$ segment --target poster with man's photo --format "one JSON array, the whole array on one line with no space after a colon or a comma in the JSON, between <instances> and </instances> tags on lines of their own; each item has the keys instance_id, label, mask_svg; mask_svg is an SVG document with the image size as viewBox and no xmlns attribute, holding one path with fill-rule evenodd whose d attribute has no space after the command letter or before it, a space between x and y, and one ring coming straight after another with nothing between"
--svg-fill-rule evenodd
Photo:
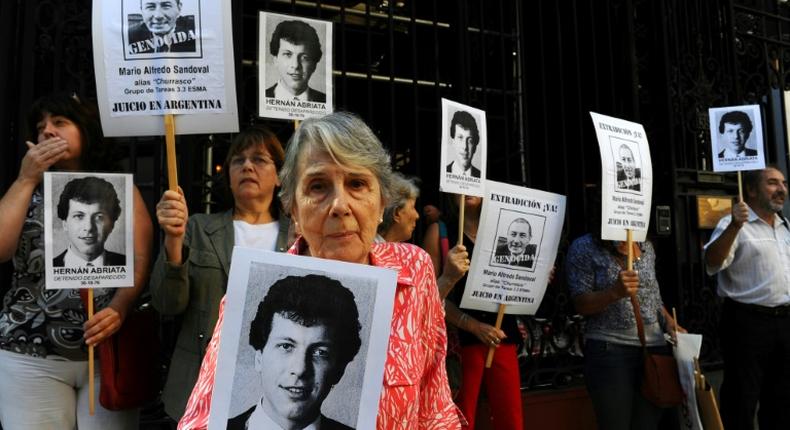
<instances>
[{"instance_id":1,"label":"poster with man's photo","mask_svg":"<svg viewBox=\"0 0 790 430\"><path fill-rule=\"evenodd\" d=\"M651 206L653 177L652 172L652 165L646 133L642 125L616 118L590 112L596 132L602 163L602 184L601 207L602 215L601 236L602 240L626 240L626 230L633 230L633 240L640 242L644 241L649 225Z\"/></svg>"},{"instance_id":2,"label":"poster with man's photo","mask_svg":"<svg viewBox=\"0 0 790 430\"><path fill-rule=\"evenodd\" d=\"M259 17L259 116L278 119L299 120L316 116L322 116L333 112L333 89L332 85L333 55L332 22L261 11Z\"/></svg>"},{"instance_id":3,"label":"poster with man's photo","mask_svg":"<svg viewBox=\"0 0 790 430\"><path fill-rule=\"evenodd\" d=\"M227 132L238 132L230 0L123 0L109 1L93 0L93 27L94 65L97 78L97 94L104 133L109 136L163 135L164 131L162 114L177 114L176 134L187 134Z\"/></svg>"},{"instance_id":4,"label":"poster with man's photo","mask_svg":"<svg viewBox=\"0 0 790 430\"><path fill-rule=\"evenodd\" d=\"M134 286L133 229L133 178L131 174L112 174L81 172L44 172L44 248L46 283L46 289L124 287Z\"/></svg>"},{"instance_id":5,"label":"poster with man's photo","mask_svg":"<svg viewBox=\"0 0 790 430\"><path fill-rule=\"evenodd\" d=\"M388 346L397 278L396 271L363 265L235 247L230 270L216 376L209 420L209 429L235 429L302 428L314 423L323 429L371 429L375 426Z\"/></svg>"},{"instance_id":6,"label":"poster with man's photo","mask_svg":"<svg viewBox=\"0 0 790 430\"><path fill-rule=\"evenodd\" d=\"M484 187L486 175L487 138L486 115L484 111L443 98L442 102L441 141L440 190L445 192L483 197L485 192Z\"/></svg>"},{"instance_id":7,"label":"poster with man's photo","mask_svg":"<svg viewBox=\"0 0 790 430\"><path fill-rule=\"evenodd\" d=\"M761 112L759 105L728 106L727 107L709 108L711 143L711 151L714 171L719 172L750 170L756 170L765 168L765 156L763 138Z\"/></svg>"},{"instance_id":8,"label":"poster with man's photo","mask_svg":"<svg viewBox=\"0 0 790 430\"><path fill-rule=\"evenodd\" d=\"M556 256L564 219L566 200L565 196L488 180L486 184L486 196L483 201L481 216L475 247L464 293L460 306L463 308L497 312L499 303L507 305L505 312L511 314L535 314L542 300Z\"/></svg>"}]
</instances>

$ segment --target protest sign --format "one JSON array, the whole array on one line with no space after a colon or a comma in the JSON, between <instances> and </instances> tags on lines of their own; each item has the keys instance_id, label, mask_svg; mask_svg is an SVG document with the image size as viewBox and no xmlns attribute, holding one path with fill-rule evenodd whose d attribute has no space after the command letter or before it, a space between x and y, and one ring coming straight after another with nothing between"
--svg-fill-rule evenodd
<instances>
[{"instance_id":1,"label":"protest sign","mask_svg":"<svg viewBox=\"0 0 790 430\"><path fill-rule=\"evenodd\" d=\"M759 105L745 105L714 108L709 109L710 130L711 138L711 151L714 171L722 172L765 169L765 156L763 138L761 113Z\"/></svg>"},{"instance_id":2,"label":"protest sign","mask_svg":"<svg viewBox=\"0 0 790 430\"><path fill-rule=\"evenodd\" d=\"M44 231L46 289L128 287L134 286L133 184L132 174L107 174L84 172L44 172Z\"/></svg>"},{"instance_id":3,"label":"protest sign","mask_svg":"<svg viewBox=\"0 0 790 430\"><path fill-rule=\"evenodd\" d=\"M483 197L485 193L484 186L486 174L487 135L486 116L484 111L446 99L442 99L441 143L440 190L445 192Z\"/></svg>"},{"instance_id":4,"label":"protest sign","mask_svg":"<svg viewBox=\"0 0 790 430\"><path fill-rule=\"evenodd\" d=\"M203 0L159 1L121 0L111 1L93 0L93 30L94 64L100 113L104 134L108 136L147 136L164 134L163 115L170 114L178 115L177 134L236 132L238 128L230 4L230 0L212 1Z\"/></svg>"},{"instance_id":5,"label":"protest sign","mask_svg":"<svg viewBox=\"0 0 790 430\"><path fill-rule=\"evenodd\" d=\"M396 271L377 267L235 247L231 264L215 381L208 429L257 428L258 419L265 417L283 427L282 421L320 422L322 429L334 421L353 428L375 428L389 339L397 277Z\"/></svg>"},{"instance_id":6,"label":"protest sign","mask_svg":"<svg viewBox=\"0 0 790 430\"><path fill-rule=\"evenodd\" d=\"M296 120L325 115L333 111L332 63L333 55L332 22L260 11L259 19L259 116L272 118Z\"/></svg>"},{"instance_id":7,"label":"protest sign","mask_svg":"<svg viewBox=\"0 0 790 430\"><path fill-rule=\"evenodd\" d=\"M566 200L565 196L493 181L487 181L476 243L464 293L460 306L469 309L497 312L499 305L507 305L505 312L509 314L535 314L543 297L556 256L564 219Z\"/></svg>"},{"instance_id":8,"label":"protest sign","mask_svg":"<svg viewBox=\"0 0 790 430\"><path fill-rule=\"evenodd\" d=\"M633 230L633 240L640 242L644 241L649 226L651 206L653 176L651 160L647 138L643 125L590 112L596 132L601 156L602 187L601 192L602 213L601 240L626 241L626 230Z\"/></svg>"}]
</instances>

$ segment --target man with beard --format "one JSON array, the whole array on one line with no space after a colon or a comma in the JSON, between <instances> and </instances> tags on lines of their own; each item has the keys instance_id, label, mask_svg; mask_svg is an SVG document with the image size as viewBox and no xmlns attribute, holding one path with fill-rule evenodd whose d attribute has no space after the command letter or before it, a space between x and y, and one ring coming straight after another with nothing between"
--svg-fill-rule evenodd
<instances>
[{"instance_id":1,"label":"man with beard","mask_svg":"<svg viewBox=\"0 0 790 430\"><path fill-rule=\"evenodd\" d=\"M617 163L617 189L623 190L641 191L641 169L637 168L633 152L627 145L624 144L619 147L619 160Z\"/></svg>"},{"instance_id":2,"label":"man with beard","mask_svg":"<svg viewBox=\"0 0 790 430\"><path fill-rule=\"evenodd\" d=\"M790 408L790 288L790 226L780 214L787 196L787 183L782 172L775 166L761 170L747 171L743 173L744 195L745 200L734 204L731 215L725 216L718 224L705 248L706 269L709 275L718 275L718 294L724 298L721 318L720 333L724 363L724 379L721 391L721 410L724 427L734 429L753 429L756 409L759 402L759 426L760 430L786 428L785 414Z\"/></svg>"},{"instance_id":3,"label":"man with beard","mask_svg":"<svg viewBox=\"0 0 790 430\"><path fill-rule=\"evenodd\" d=\"M57 208L57 215L62 221L63 228L69 243L67 249L53 259L53 267L112 266L126 265L126 255L105 250L104 245L121 212L120 203L115 189L111 183L98 177L84 177L69 181L60 196Z\"/></svg>"},{"instance_id":4,"label":"man with beard","mask_svg":"<svg viewBox=\"0 0 790 430\"><path fill-rule=\"evenodd\" d=\"M521 267L532 268L534 264L535 256L537 248L537 244L531 244L532 232L531 226L527 220L523 218L517 218L509 225L506 237L506 243L498 245L495 254L495 262L498 264L506 264Z\"/></svg>"},{"instance_id":5,"label":"man with beard","mask_svg":"<svg viewBox=\"0 0 790 430\"><path fill-rule=\"evenodd\" d=\"M747 142L753 129L752 121L746 113L741 111L730 111L721 116L718 129L720 134L719 141L720 151L717 156L720 158L737 158L749 156L755 156L759 153L757 150L745 147Z\"/></svg>"},{"instance_id":6,"label":"man with beard","mask_svg":"<svg viewBox=\"0 0 790 430\"><path fill-rule=\"evenodd\" d=\"M361 347L359 316L353 294L338 281L321 275L287 276L274 283L258 307L249 331L249 343L255 350L255 369L260 372L263 390L261 400L246 411L228 421L227 429L269 429L298 430L319 428L323 430L354 430L321 414L321 406L331 390L341 379L347 367Z\"/></svg>"}]
</instances>

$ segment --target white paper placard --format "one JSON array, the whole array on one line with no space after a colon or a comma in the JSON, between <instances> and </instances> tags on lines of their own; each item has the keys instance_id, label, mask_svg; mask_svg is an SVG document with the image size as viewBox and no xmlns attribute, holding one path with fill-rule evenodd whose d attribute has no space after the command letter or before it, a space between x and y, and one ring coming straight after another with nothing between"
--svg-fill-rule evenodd
<instances>
[{"instance_id":1,"label":"white paper placard","mask_svg":"<svg viewBox=\"0 0 790 430\"><path fill-rule=\"evenodd\" d=\"M397 278L395 270L330 260L235 247L231 264L214 388L208 429L225 429L233 422L248 422L250 416L263 412L259 405L271 403L275 410L309 409L315 402L319 402L322 420L328 418L354 428L375 428L384 369L388 348ZM349 321L342 321L346 315L358 321L360 348L341 373L339 382L332 380L333 367L318 363L328 357L337 363L345 349L339 347L338 342L353 343L354 329L348 329ZM322 288L333 293L330 298L315 297L321 292L309 288ZM263 338L256 349L252 338L258 334ZM314 400L308 400L312 393L322 393L322 387L329 390L328 394L317 394ZM261 332L254 332L253 327L262 328ZM268 318L268 334L264 323ZM306 376L295 378L303 372Z\"/></svg>"},{"instance_id":2,"label":"white paper placard","mask_svg":"<svg viewBox=\"0 0 790 430\"><path fill-rule=\"evenodd\" d=\"M556 256L564 219L566 200L565 196L493 181L486 181L486 191L473 256L460 308L497 312L499 304L506 304L506 314L535 314L542 300Z\"/></svg>"},{"instance_id":3,"label":"white paper placard","mask_svg":"<svg viewBox=\"0 0 790 430\"><path fill-rule=\"evenodd\" d=\"M325 115L333 112L333 83L332 79L333 55L332 22L260 11L259 19L259 116L279 119L300 120L305 118Z\"/></svg>"},{"instance_id":4,"label":"white paper placard","mask_svg":"<svg viewBox=\"0 0 790 430\"><path fill-rule=\"evenodd\" d=\"M440 185L440 190L445 192L483 197L485 193L484 186L486 175L487 136L486 115L484 111L443 98L442 102Z\"/></svg>"},{"instance_id":5,"label":"white paper placard","mask_svg":"<svg viewBox=\"0 0 790 430\"><path fill-rule=\"evenodd\" d=\"M681 428L685 430L704 430L700 417L696 397L694 371L694 359L699 357L702 344L702 334L681 333L677 333L677 344L673 351L678 367L678 372L681 385L685 395L680 416L683 418L680 420Z\"/></svg>"},{"instance_id":6,"label":"white paper placard","mask_svg":"<svg viewBox=\"0 0 790 430\"><path fill-rule=\"evenodd\" d=\"M94 64L97 87L97 94L103 130L106 136L148 136L164 134L163 114L176 114L176 134L238 132L238 126L230 4L229 0L204 0L158 1L123 0L111 1L93 0L93 30Z\"/></svg>"},{"instance_id":7,"label":"white paper placard","mask_svg":"<svg viewBox=\"0 0 790 430\"><path fill-rule=\"evenodd\" d=\"M590 112L596 132L601 156L602 168L602 191L601 195L602 211L601 240L626 241L626 230L631 229L633 233L633 240L639 242L644 241L649 227L653 179L651 158L646 134L642 125L624 120Z\"/></svg>"},{"instance_id":8,"label":"white paper placard","mask_svg":"<svg viewBox=\"0 0 790 430\"><path fill-rule=\"evenodd\" d=\"M763 138L761 113L759 104L727 107L709 108L711 143L711 151L714 171L722 172L765 169L765 156Z\"/></svg>"},{"instance_id":9,"label":"white paper placard","mask_svg":"<svg viewBox=\"0 0 790 430\"><path fill-rule=\"evenodd\" d=\"M134 236L133 179L131 174L111 174L84 172L44 172L44 179L44 232L46 289L132 287L134 283Z\"/></svg>"}]
</instances>

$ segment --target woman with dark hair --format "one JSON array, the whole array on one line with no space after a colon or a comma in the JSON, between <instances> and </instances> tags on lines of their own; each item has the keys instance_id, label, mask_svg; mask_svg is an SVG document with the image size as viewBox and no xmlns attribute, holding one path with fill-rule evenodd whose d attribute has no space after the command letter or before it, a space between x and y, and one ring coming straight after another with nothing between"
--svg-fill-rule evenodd
<instances>
[{"instance_id":1,"label":"woman with dark hair","mask_svg":"<svg viewBox=\"0 0 790 430\"><path fill-rule=\"evenodd\" d=\"M223 169L224 179L233 199L233 208L221 213L188 215L187 204L182 191L165 191L156 208L158 221L165 234L163 245L153 270L150 286L154 305L163 315L183 315L182 323L162 396L166 412L175 420L182 416L191 389L197 379L200 364L217 319L220 300L225 294L233 245L238 245L282 252L287 249L288 217L280 217L279 204L276 194L280 184L277 175L283 164L284 152L279 140L270 130L260 126L253 126L238 134L229 148Z\"/></svg>"},{"instance_id":2,"label":"woman with dark hair","mask_svg":"<svg viewBox=\"0 0 790 430\"><path fill-rule=\"evenodd\" d=\"M5 430L34 428L39 429L79 428L84 429L137 429L139 410L109 411L98 405L94 416L88 414L88 345L95 346L118 330L146 283L150 262L152 226L145 204L138 190L134 189L134 287L96 291L97 313L88 321L80 296L73 290L45 290L43 225L44 197L40 184L46 170L78 171L107 171L115 162L108 156L111 147L104 143L95 111L74 97L60 94L43 97L35 102L28 118L29 133L38 143L26 142L28 149L22 160L18 176L0 201L0 261L14 260L14 275L0 312L0 422Z\"/></svg>"},{"instance_id":3,"label":"woman with dark hair","mask_svg":"<svg viewBox=\"0 0 790 430\"><path fill-rule=\"evenodd\" d=\"M444 269L438 279L440 294L447 297L445 301L446 319L450 329L457 329L460 346L461 376L460 389L455 400L469 423L469 430L474 429L480 387L485 387L491 406L492 428L507 430L519 430L523 428L517 348L521 338L515 316L505 315L500 330L495 327L497 313L474 310L460 310L459 305L463 296L471 257L475 248L482 205L482 197L465 196L462 203L459 195L451 195L447 220L447 234L451 244L458 243L458 207L463 203L465 210L462 245L456 245L442 262L439 247L439 230L436 224L429 226L424 243L435 265ZM491 368L486 369L484 365L490 347L497 347Z\"/></svg>"},{"instance_id":4,"label":"woman with dark hair","mask_svg":"<svg viewBox=\"0 0 790 430\"><path fill-rule=\"evenodd\" d=\"M630 297L636 295L639 301L646 344L649 349L667 349L663 333L685 332L674 320L663 305L655 270L656 255L651 242L633 243L634 269L626 271L627 243L602 240L600 232L600 191L591 190L589 205L595 212L591 219L592 233L577 238L570 247L566 259L567 283L577 311L586 317L584 354L585 358L585 381L592 400L599 428L616 430L639 429L656 429L663 411L641 395L640 386L643 363L642 345L638 336L636 319Z\"/></svg>"}]
</instances>

